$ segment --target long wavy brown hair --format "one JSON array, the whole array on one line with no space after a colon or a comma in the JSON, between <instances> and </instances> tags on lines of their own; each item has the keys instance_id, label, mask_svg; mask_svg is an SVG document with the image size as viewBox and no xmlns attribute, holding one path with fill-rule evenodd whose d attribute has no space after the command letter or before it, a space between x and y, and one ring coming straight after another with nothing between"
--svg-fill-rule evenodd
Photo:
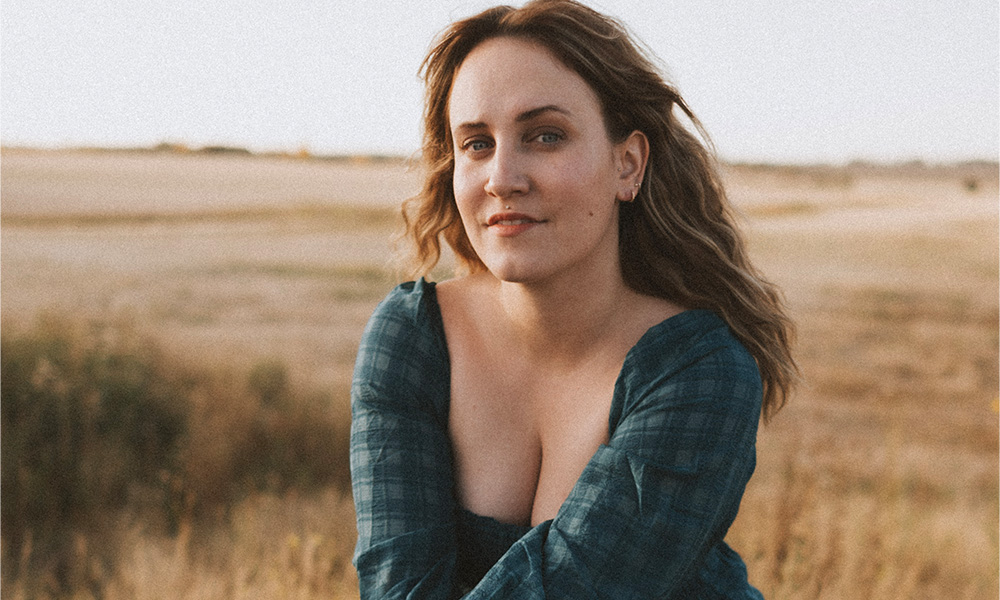
<instances>
[{"instance_id":1,"label":"long wavy brown hair","mask_svg":"<svg viewBox=\"0 0 1000 600\"><path fill-rule=\"evenodd\" d=\"M767 420L785 404L798 373L790 349L793 327L785 312L779 291L752 266L726 197L706 131L673 86L669 84L620 23L572 0L535 0L518 9L502 5L450 25L437 40L420 68L426 85L422 158L426 172L422 190L403 204L406 235L413 243L411 276L426 276L440 259L442 237L455 253L460 272L477 272L486 268L474 250L463 227L453 193L453 145L449 127L448 102L455 73L471 50L488 39L504 36L526 39L544 46L589 84L599 97L610 140L620 142L635 130L645 133L650 145L649 161L641 191L635 202L619 204L619 249L621 269L626 284L637 291L692 308L707 308L719 314L757 361L763 384L763 418ZM686 115L698 135L690 132L678 118Z\"/></svg>"}]
</instances>

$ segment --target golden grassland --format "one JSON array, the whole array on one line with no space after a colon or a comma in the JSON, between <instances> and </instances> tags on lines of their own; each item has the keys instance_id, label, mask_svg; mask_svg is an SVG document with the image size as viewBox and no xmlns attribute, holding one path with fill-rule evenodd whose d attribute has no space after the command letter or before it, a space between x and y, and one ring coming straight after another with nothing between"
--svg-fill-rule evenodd
<instances>
[{"instance_id":1,"label":"golden grassland","mask_svg":"<svg viewBox=\"0 0 1000 600\"><path fill-rule=\"evenodd\" d=\"M358 596L350 558L355 532L346 474L347 387L357 341L371 309L395 282L390 239L399 224L395 204L416 188L417 174L400 161L330 161L220 153L46 152L7 149L2 154L3 450L2 597L6 598L350 598ZM742 216L754 259L784 290L796 321L803 382L790 404L759 435L759 462L728 540L748 562L751 581L770 599L853 598L997 598L998 592L998 173L996 164L874 166L837 167L726 166L731 199ZM129 433L134 416L154 414L171 426L139 439ZM80 407L80 412L39 416L21 406L38 406L43 400ZM28 451L31 436L54 442L51 455ZM125 398L114 405L118 427L107 424L110 398Z\"/></svg>"}]
</instances>

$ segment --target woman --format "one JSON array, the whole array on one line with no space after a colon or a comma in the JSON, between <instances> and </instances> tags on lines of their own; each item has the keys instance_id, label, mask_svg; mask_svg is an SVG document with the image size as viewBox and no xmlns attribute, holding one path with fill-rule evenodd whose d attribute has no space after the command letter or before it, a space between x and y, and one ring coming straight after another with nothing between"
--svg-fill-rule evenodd
<instances>
[{"instance_id":1,"label":"woman","mask_svg":"<svg viewBox=\"0 0 1000 600\"><path fill-rule=\"evenodd\" d=\"M352 390L352 468L359 537L355 559L363 598L669 598L757 598L740 557L723 542L754 466L757 423L783 405L796 371L789 352L790 326L775 290L749 264L708 151L678 122L675 107L700 127L676 91L667 85L616 22L573 1L540 0L518 9L500 6L450 26L422 66L427 87L423 157L429 171L422 191L403 210L422 276L438 262L442 236L454 251L463 276L436 285L423 279L399 286L381 303L369 322L360 347Z\"/></svg>"}]
</instances>

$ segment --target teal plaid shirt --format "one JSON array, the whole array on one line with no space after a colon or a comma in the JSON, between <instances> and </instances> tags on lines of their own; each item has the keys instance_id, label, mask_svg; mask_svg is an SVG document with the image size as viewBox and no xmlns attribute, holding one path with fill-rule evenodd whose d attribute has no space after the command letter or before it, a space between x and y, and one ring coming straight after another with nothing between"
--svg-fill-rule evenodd
<instances>
[{"instance_id":1,"label":"teal plaid shirt","mask_svg":"<svg viewBox=\"0 0 1000 600\"><path fill-rule=\"evenodd\" d=\"M509 535L512 527L464 512L455 500L448 423L450 374L448 353L434 284L422 280L400 285L380 304L368 323L359 349L352 387L351 466L359 536L354 557L363 599L528 599L762 598L748 582L743 560L722 541L738 510L741 497L755 466L755 440L761 405L761 381L755 361L714 313L702 310L688 310L649 329L627 355L616 384L609 417L609 441L597 450L554 519Z\"/></svg>"}]
</instances>

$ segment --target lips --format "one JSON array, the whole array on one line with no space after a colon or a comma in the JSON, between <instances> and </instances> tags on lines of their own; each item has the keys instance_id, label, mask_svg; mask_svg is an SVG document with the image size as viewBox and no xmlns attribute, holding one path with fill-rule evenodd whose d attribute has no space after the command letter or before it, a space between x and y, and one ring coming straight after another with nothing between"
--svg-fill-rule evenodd
<instances>
[{"instance_id":1,"label":"lips","mask_svg":"<svg viewBox=\"0 0 1000 600\"><path fill-rule=\"evenodd\" d=\"M544 221L536 219L526 214L511 212L505 212L501 213L497 213L489 217L486 224L489 229L502 236L513 236L528 230L539 224L544 223Z\"/></svg>"},{"instance_id":2,"label":"lips","mask_svg":"<svg viewBox=\"0 0 1000 600\"><path fill-rule=\"evenodd\" d=\"M531 216L520 213L504 212L506 213L498 213L490 216L487 222L487 226L502 225L516 225L530 223L538 223L539 221L531 217Z\"/></svg>"}]
</instances>

